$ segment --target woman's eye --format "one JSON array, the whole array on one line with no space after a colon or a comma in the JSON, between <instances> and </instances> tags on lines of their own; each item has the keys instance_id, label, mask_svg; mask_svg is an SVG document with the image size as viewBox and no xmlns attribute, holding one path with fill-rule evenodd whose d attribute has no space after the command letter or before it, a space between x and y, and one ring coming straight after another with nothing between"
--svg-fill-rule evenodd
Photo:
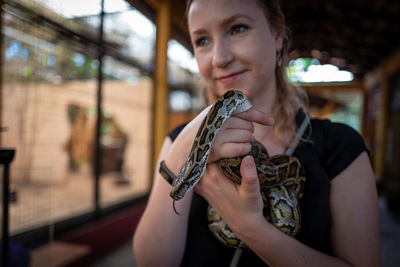
<instances>
[{"instance_id":1,"label":"woman's eye","mask_svg":"<svg viewBox=\"0 0 400 267\"><path fill-rule=\"evenodd\" d=\"M241 24L237 25L232 26L231 31L230 29L231 34L238 34L243 32L247 30L249 27L245 25Z\"/></svg>"},{"instance_id":2,"label":"woman's eye","mask_svg":"<svg viewBox=\"0 0 400 267\"><path fill-rule=\"evenodd\" d=\"M198 47L204 46L208 44L209 42L208 38L204 37L202 37L195 40L195 46Z\"/></svg>"}]
</instances>

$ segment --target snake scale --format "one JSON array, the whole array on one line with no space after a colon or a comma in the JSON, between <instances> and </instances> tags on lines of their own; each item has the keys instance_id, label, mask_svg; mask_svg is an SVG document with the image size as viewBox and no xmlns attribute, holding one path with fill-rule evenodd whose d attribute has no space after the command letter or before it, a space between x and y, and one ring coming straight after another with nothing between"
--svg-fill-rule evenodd
<instances>
[{"instance_id":1,"label":"snake scale","mask_svg":"<svg viewBox=\"0 0 400 267\"><path fill-rule=\"evenodd\" d=\"M264 204L264 217L283 232L291 236L295 236L299 232L301 224L301 217L299 203L303 193L305 181L304 169L296 157L286 154L277 155L270 157L264 146L257 141L252 144L252 149L249 154L255 159L260 185L261 194ZM241 91L231 90L222 95L212 106L203 120L194 140L189 156L174 182L170 195L175 201L183 198L195 185L201 178L205 171L208 157L214 140L218 132L226 121L232 114L239 113L249 110L253 105ZM207 212L209 228L216 238L229 247L240 248L247 246L238 239L218 213L209 205ZM230 179L239 184L241 183L240 166L243 156L231 159L221 159L217 162L221 168Z\"/></svg>"}]
</instances>

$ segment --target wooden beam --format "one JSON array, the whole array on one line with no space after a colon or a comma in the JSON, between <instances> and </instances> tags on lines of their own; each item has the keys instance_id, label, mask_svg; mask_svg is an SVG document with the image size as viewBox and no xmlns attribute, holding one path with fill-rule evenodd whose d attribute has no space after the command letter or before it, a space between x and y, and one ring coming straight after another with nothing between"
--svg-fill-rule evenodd
<instances>
[{"instance_id":1,"label":"wooden beam","mask_svg":"<svg viewBox=\"0 0 400 267\"><path fill-rule=\"evenodd\" d=\"M342 90L346 91L351 91L355 90L364 92L365 88L364 85L360 82L324 82L320 83L308 83L310 84L305 83L300 86L302 86L309 92L314 93L314 94L324 90L337 91L342 91Z\"/></svg>"},{"instance_id":2,"label":"wooden beam","mask_svg":"<svg viewBox=\"0 0 400 267\"><path fill-rule=\"evenodd\" d=\"M171 11L171 22L173 26L172 27L171 37L175 39L179 42L190 51L193 52L188 29L187 25L186 10L186 6L183 0L172 0L171 4L174 8Z\"/></svg>"},{"instance_id":3,"label":"wooden beam","mask_svg":"<svg viewBox=\"0 0 400 267\"><path fill-rule=\"evenodd\" d=\"M390 87L389 80L393 74L400 69L400 49L398 49L392 56L385 61L382 65L378 67L376 72L381 86L381 102L380 107L379 118L377 122L376 133L376 150L374 160L374 166L375 172L379 180L383 179L385 174L385 162L387 134L388 122L388 109L390 90L389 85Z\"/></svg>"},{"instance_id":4,"label":"wooden beam","mask_svg":"<svg viewBox=\"0 0 400 267\"><path fill-rule=\"evenodd\" d=\"M155 164L163 142L167 133L168 117L167 102L168 104L168 94L167 69L167 63L168 59L167 54L168 42L170 38L171 30L171 0L163 0L165 1L160 1L157 9L156 22L157 31L156 42L156 54L154 80L155 81L154 94L154 101L153 140L153 166L156 167Z\"/></svg>"}]
</instances>

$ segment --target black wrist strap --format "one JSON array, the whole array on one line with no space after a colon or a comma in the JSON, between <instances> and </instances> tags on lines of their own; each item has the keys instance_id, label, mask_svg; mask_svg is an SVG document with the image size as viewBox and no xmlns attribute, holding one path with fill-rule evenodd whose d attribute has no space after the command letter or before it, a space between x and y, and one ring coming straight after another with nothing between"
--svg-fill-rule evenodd
<instances>
[{"instance_id":1,"label":"black wrist strap","mask_svg":"<svg viewBox=\"0 0 400 267\"><path fill-rule=\"evenodd\" d=\"M172 185L174 181L177 177L170 171L166 165L164 160L160 162L159 172L164 179L170 184Z\"/></svg>"}]
</instances>

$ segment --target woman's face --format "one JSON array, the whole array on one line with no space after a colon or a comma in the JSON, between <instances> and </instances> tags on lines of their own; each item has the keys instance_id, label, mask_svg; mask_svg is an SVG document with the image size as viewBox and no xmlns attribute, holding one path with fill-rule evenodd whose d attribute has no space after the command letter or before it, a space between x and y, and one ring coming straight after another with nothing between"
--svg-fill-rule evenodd
<instances>
[{"instance_id":1,"label":"woman's face","mask_svg":"<svg viewBox=\"0 0 400 267\"><path fill-rule=\"evenodd\" d=\"M275 72L276 52L282 48L282 38L271 29L264 12L257 0L194 0L189 8L188 17L189 30L200 72L208 88L216 96L222 95L226 90L233 89L247 90L250 94L250 98L255 98L270 88L275 90Z\"/></svg>"}]
</instances>

